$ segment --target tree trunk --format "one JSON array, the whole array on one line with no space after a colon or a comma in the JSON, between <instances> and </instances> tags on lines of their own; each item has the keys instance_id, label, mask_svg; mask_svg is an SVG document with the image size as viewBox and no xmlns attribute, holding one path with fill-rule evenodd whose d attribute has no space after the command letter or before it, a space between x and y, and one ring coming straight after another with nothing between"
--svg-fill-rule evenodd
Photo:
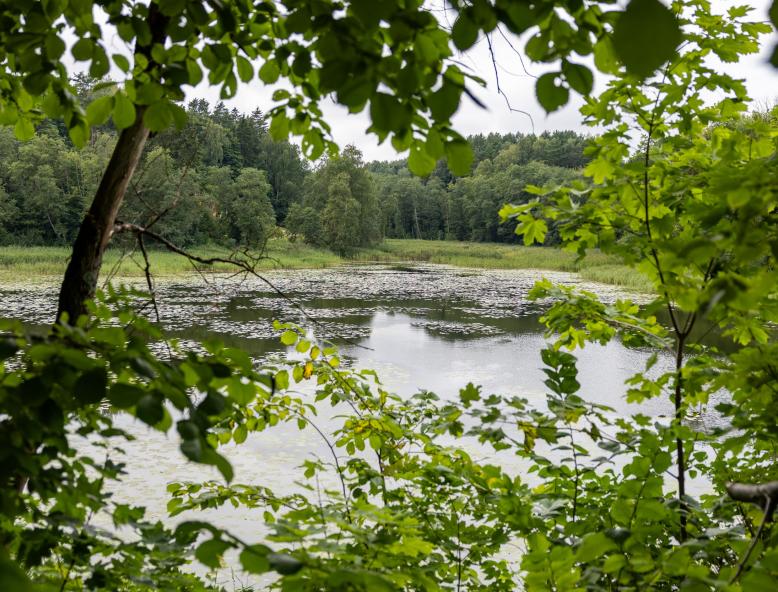
<instances>
[{"instance_id":1,"label":"tree trunk","mask_svg":"<svg viewBox=\"0 0 778 592\"><path fill-rule=\"evenodd\" d=\"M101 180L94 199L79 229L61 287L58 304L57 321L63 323L66 314L68 322L73 323L81 315L86 313L85 301L94 298L103 255L112 235L114 224L131 178L137 167L150 131L143 123L144 107L137 107L137 114L135 123L121 132L110 160Z\"/></svg>"}]
</instances>

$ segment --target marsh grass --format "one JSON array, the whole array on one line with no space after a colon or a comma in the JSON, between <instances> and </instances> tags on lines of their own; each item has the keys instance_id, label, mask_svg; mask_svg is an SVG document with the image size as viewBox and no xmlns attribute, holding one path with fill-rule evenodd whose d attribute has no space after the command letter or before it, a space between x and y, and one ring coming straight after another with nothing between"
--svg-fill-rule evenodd
<instances>
[{"instance_id":1,"label":"marsh grass","mask_svg":"<svg viewBox=\"0 0 778 592\"><path fill-rule=\"evenodd\" d=\"M0 281L47 281L63 275L71 251L69 247L33 247L3 246L0 250ZM312 247L299 242L291 243L282 239L270 240L267 251L267 258L260 262L258 269L322 268L341 264L344 260L329 251ZM111 274L123 278L144 277L143 259L139 253L130 253L117 249L109 249L104 258L101 277ZM186 258L167 251L153 250L149 253L152 273L156 277L175 276L196 273L195 268ZM203 257L228 256L229 250L216 247L199 247L191 249L192 253ZM202 273L225 273L235 271L234 266L218 263L211 266L197 265Z\"/></svg>"},{"instance_id":2,"label":"marsh grass","mask_svg":"<svg viewBox=\"0 0 778 592\"><path fill-rule=\"evenodd\" d=\"M268 258L260 263L259 269L312 269L330 267L350 262L370 262L391 263L401 266L408 262L424 262L483 269L541 269L579 273L583 279L615 285L646 292L652 289L646 278L638 271L618 264L613 258L594 252L581 262L577 261L575 255L559 249L488 243L388 239L376 247L357 251L352 258L346 260L329 251L282 239L270 240L267 251ZM17 281L21 282L52 281L62 276L71 250L65 247L12 247L0 247L0 282ZM128 254L118 249L108 249L103 266L103 277L110 273L120 278L143 278L143 260L138 253ZM184 257L165 251L150 251L151 266L154 277L179 276L195 273L193 266ZM226 249L214 247L192 248L193 253L204 257L230 254ZM236 270L227 264L218 264L211 266L197 266L204 273L228 273Z\"/></svg>"},{"instance_id":3,"label":"marsh grass","mask_svg":"<svg viewBox=\"0 0 778 592\"><path fill-rule=\"evenodd\" d=\"M540 269L578 273L583 279L615 285L646 292L651 290L650 282L643 274L636 270L620 264L612 257L599 253L590 253L583 261L578 261L575 254L555 248L488 243L473 243L453 241L434 241L403 239L389 239L376 247L359 251L354 259L366 262L389 262L408 261L425 262L484 269Z\"/></svg>"}]
</instances>

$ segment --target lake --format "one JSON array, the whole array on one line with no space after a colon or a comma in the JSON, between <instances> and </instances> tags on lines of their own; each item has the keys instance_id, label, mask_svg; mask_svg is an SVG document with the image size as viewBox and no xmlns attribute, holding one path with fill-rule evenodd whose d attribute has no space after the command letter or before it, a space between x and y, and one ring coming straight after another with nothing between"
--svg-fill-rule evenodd
<instances>
[{"instance_id":1,"label":"lake","mask_svg":"<svg viewBox=\"0 0 778 592\"><path fill-rule=\"evenodd\" d=\"M217 337L229 345L241 348L260 360L283 350L272 327L273 319L295 322L310 329L319 338L333 341L340 347L344 360L358 367L375 369L386 386L404 396L422 389L430 390L447 399L469 382L482 385L485 391L543 398L544 380L538 351L546 341L538 319L547 303L530 302L526 297L534 282L543 277L592 291L608 302L631 295L614 287L580 281L575 274L526 270L470 270L437 265L392 266L364 265L315 270L275 271L264 275L287 299L256 278L242 280L210 276L207 284L201 278L158 282L158 299L162 323L169 334L184 341ZM582 394L627 411L622 399L625 379L641 369L648 355L614 342L605 347L591 346L579 353ZM0 286L0 317L17 318L32 324L45 324L53 320L57 286ZM643 412L658 414L669 412L670 406L658 401Z\"/></svg>"},{"instance_id":2,"label":"lake","mask_svg":"<svg viewBox=\"0 0 778 592\"><path fill-rule=\"evenodd\" d=\"M573 274L520 270L471 270L433 265L364 265L328 269L268 272L265 277L278 291L255 278L241 279L209 276L207 284L200 278L159 282L158 297L162 323L169 333L184 342L216 336L231 346L242 348L258 359L274 359L284 352L271 323L276 319L310 327L315 336L339 344L344 362L353 367L375 369L386 387L404 396L425 389L452 399L469 381L482 386L485 393L522 395L542 406L545 398L539 351L546 341L538 318L548 303L528 301L527 294L535 282L542 277L595 292L607 302L630 295L614 287L583 282ZM117 421L143 437L123 446L128 452L127 475L116 494L117 500L145 504L151 517L165 518L167 497L164 486L171 481L196 481L219 478L214 469L186 462L177 449L177 436L159 434L123 415ZM293 491L296 468L310 454L326 455L322 443L312 429L300 432L291 424L253 435L239 448L227 446L224 451L235 467L236 481L272 485L280 494ZM637 407L623 401L625 379L642 370L650 352L626 348L615 340L607 346L589 346L578 354L582 397L613 406L619 414L638 411L659 418L673 413L669 400L657 399ZM54 317L57 286L0 286L0 317L19 318L30 324L48 324ZM262 531L261 513L227 508L205 514L216 523L255 541ZM664 356L653 371L671 368L672 360ZM513 471L525 468L508 460Z\"/></svg>"}]
</instances>

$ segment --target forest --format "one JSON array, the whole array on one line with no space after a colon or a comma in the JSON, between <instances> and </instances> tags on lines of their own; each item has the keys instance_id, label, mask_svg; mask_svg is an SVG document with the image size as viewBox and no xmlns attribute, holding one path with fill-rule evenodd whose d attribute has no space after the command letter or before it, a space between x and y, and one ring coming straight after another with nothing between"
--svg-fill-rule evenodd
<instances>
[{"instance_id":1,"label":"forest","mask_svg":"<svg viewBox=\"0 0 778 592\"><path fill-rule=\"evenodd\" d=\"M515 232L500 223L496 212L505 204L526 201L525 185L558 185L579 177L588 159L584 154L588 137L572 132L549 132L538 136L511 133L469 137L474 153L471 176L456 177L441 160L431 175L423 179L409 172L406 161L364 163L361 153L352 147L335 156L311 165L295 144L270 138L267 117L258 109L246 115L219 102L213 107L200 98L188 103L186 126L157 133L148 143L118 219L145 226L154 221L156 229L174 243L186 247L208 244L257 249L282 226L288 235L318 246L327 245L340 254L390 238L450 239L483 242L518 242ZM117 134L111 122L94 128L89 143L81 150L73 146L62 120L47 120L38 125L34 139L18 142L10 128L0 128L0 244L33 245L67 245L72 241L114 147ZM99 96L101 82L81 74L72 81L85 106Z\"/></svg>"}]
</instances>

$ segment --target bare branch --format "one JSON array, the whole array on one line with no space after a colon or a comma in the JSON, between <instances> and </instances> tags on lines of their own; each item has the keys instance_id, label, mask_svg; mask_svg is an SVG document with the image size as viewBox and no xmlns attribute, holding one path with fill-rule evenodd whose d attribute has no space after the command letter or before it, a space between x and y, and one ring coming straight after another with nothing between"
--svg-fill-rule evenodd
<instances>
[{"instance_id":1,"label":"bare branch","mask_svg":"<svg viewBox=\"0 0 778 592\"><path fill-rule=\"evenodd\" d=\"M529 112L519 109L513 107L508 96L501 87L496 58L492 44L491 35L487 34L485 37L487 41L489 51L492 63L498 94L501 95L504 99L509 111L519 113L525 115L530 121L533 135L535 132L534 120Z\"/></svg>"},{"instance_id":2,"label":"bare branch","mask_svg":"<svg viewBox=\"0 0 778 592\"><path fill-rule=\"evenodd\" d=\"M156 241L169 250L186 258L193 264L198 263L209 266L219 263L233 266L255 277L265 284L276 294L293 306L307 321L316 326L321 326L320 322L309 314L301 305L285 293L269 280L256 271L260 261L266 259L264 255L264 246L258 255L253 254L247 249L235 251L229 257L202 257L189 252L176 245L163 236L144 227L136 224L122 222L117 220L113 230L114 233L129 232L139 236L143 235ZM367 350L372 349L350 340L343 340L350 345Z\"/></svg>"},{"instance_id":3,"label":"bare branch","mask_svg":"<svg viewBox=\"0 0 778 592\"><path fill-rule=\"evenodd\" d=\"M758 485L730 482L726 484L726 491L733 500L743 502L755 504L761 508L765 514L765 520L768 522L772 521L774 512L778 503L778 481L773 481Z\"/></svg>"}]
</instances>

